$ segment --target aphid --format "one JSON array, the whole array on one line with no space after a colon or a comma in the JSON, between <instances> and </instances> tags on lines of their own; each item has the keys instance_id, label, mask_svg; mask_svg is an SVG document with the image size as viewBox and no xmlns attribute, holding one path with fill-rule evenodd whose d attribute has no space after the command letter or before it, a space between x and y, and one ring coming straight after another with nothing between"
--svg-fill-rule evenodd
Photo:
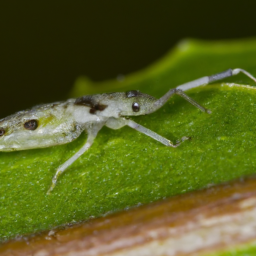
<instances>
[{"instance_id":1,"label":"aphid","mask_svg":"<svg viewBox=\"0 0 256 256\"><path fill-rule=\"evenodd\" d=\"M51 186L47 193L53 190L60 175L75 161L86 151L90 148L99 131L104 125L112 129L118 129L126 125L158 141L166 146L173 147L177 147L189 137L182 137L180 141L176 144L156 133L129 119L127 117L149 114L156 111L164 105L172 95L177 94L179 95L203 112L211 113L211 112L186 95L184 91L228 77L235 75L241 72L256 82L256 80L251 74L244 70L240 69L229 70L210 76L204 77L181 85L169 91L159 99L153 97L135 90L124 92L96 94L97 95L88 95L75 99L70 99L64 102L58 102L34 107L30 110L22 111L0 120L0 151L7 151L24 150L36 148L41 148L68 143L76 139L85 130L88 135L86 143L69 159L57 168L57 170L52 180Z\"/></svg>"}]
</instances>

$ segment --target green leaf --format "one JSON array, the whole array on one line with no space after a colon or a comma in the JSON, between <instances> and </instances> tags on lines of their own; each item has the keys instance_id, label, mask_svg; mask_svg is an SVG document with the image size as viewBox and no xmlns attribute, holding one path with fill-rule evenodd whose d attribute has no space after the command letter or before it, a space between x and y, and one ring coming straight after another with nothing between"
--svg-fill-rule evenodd
<instances>
[{"instance_id":1,"label":"green leaf","mask_svg":"<svg viewBox=\"0 0 256 256\"><path fill-rule=\"evenodd\" d=\"M15 236L47 229L63 224L87 219L140 204L148 203L159 199L216 184L254 173L256 165L256 92L254 87L230 86L223 84L216 84L188 91L189 96L213 111L211 115L203 113L178 96L174 96L163 108L150 115L132 118L137 122L173 141L185 136L193 137L190 141L186 141L178 148L167 148L156 141L127 127L117 130L102 128L92 148L75 162L59 179L56 187L50 196L46 195L56 168L75 153L85 143L86 135L69 144L48 148L0 154L0 239L5 240ZM193 40L183 41L160 61L142 71L113 80L95 84L83 76L77 80L72 96L109 91L125 91L131 89L138 89L158 98L170 88L200 77L220 72L230 68L242 68L256 75L256 39L226 42L204 42ZM252 81L241 75L224 80L227 82L254 85Z\"/></svg>"},{"instance_id":2,"label":"green leaf","mask_svg":"<svg viewBox=\"0 0 256 256\"><path fill-rule=\"evenodd\" d=\"M244 244L242 245L229 248L226 249L228 250L223 250L218 252L212 253L206 253L205 256L254 256L256 253L256 245L254 240L253 242Z\"/></svg>"}]
</instances>

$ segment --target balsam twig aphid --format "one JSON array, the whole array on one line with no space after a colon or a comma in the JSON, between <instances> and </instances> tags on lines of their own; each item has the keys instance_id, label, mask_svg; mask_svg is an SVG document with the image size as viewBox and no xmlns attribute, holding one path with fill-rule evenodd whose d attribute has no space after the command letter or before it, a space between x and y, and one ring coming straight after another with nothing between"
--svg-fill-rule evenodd
<instances>
[{"instance_id":1,"label":"balsam twig aphid","mask_svg":"<svg viewBox=\"0 0 256 256\"><path fill-rule=\"evenodd\" d=\"M126 125L154 139L167 146L176 147L189 138L183 136L179 142L175 144L158 134L126 118L128 117L149 114L161 108L169 99L172 95L177 94L204 112L210 113L211 112L199 104L183 92L186 90L210 83L221 79L235 75L241 72L256 82L256 80L251 74L244 70L240 69L229 70L210 76L201 78L187 83L170 90L159 99L153 97L135 90L126 92L108 93L84 96L76 99L70 99L65 102L59 102L37 106L30 110L22 111L0 120L0 151L6 151L23 150L37 148L41 148L68 143L74 140L85 130L88 135L87 140L83 147L64 163L59 166L52 180L52 184L48 192L52 191L56 184L58 177L75 161L86 151L90 148L99 131L104 125L113 129L118 129Z\"/></svg>"}]
</instances>

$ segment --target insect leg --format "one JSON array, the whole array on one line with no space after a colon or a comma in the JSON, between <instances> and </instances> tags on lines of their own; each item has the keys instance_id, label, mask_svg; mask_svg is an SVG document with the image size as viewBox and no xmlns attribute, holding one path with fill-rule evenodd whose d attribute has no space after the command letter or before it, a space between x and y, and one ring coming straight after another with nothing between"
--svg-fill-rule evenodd
<instances>
[{"instance_id":1,"label":"insect leg","mask_svg":"<svg viewBox=\"0 0 256 256\"><path fill-rule=\"evenodd\" d=\"M48 196L49 195L56 185L58 177L75 161L90 148L93 143L93 142L97 135L98 131L102 128L103 124L99 124L98 126L95 126L87 130L88 134L87 140L80 150L79 150L71 157L68 160L58 167L56 172L52 180L52 182L51 186L47 192Z\"/></svg>"},{"instance_id":2,"label":"insect leg","mask_svg":"<svg viewBox=\"0 0 256 256\"><path fill-rule=\"evenodd\" d=\"M198 79L181 85L175 88L183 90L184 91L197 87L202 85L206 85L213 82L229 77L242 73L244 74L255 82L256 82L256 78L254 77L248 72L242 69L238 68L234 69L229 69L223 72L219 73L209 76L203 77Z\"/></svg>"},{"instance_id":3,"label":"insect leg","mask_svg":"<svg viewBox=\"0 0 256 256\"><path fill-rule=\"evenodd\" d=\"M212 82L216 81L232 76L242 73L244 74L251 79L256 82L256 78L254 77L248 72L242 69L238 68L236 69L230 69L226 71L214 75L208 76L206 76L190 82L180 85L177 87L173 89L171 89L164 95L159 99L155 101L152 107L147 113L151 113L162 107L169 99L173 94L177 94L184 98L185 99L193 105L198 108L202 111L204 112L211 113L211 111L205 108L192 99L187 95L184 92L184 91L204 85L206 85Z\"/></svg>"},{"instance_id":4,"label":"insect leg","mask_svg":"<svg viewBox=\"0 0 256 256\"><path fill-rule=\"evenodd\" d=\"M119 119L115 118L111 118L107 121L106 126L112 129L118 129L126 125L148 136L154 139L167 146L174 147L176 147L180 145L181 143L182 142L189 139L189 137L182 137L180 141L176 144L173 144L172 142L158 134L147 128L131 120L126 119L122 118Z\"/></svg>"},{"instance_id":5,"label":"insect leg","mask_svg":"<svg viewBox=\"0 0 256 256\"><path fill-rule=\"evenodd\" d=\"M179 146L183 141L190 139L189 137L182 137L180 141L179 142L175 144L173 143L169 140L165 138L151 130L131 120L127 120L127 125L132 128L154 139L167 146L174 147L174 148Z\"/></svg>"},{"instance_id":6,"label":"insect leg","mask_svg":"<svg viewBox=\"0 0 256 256\"><path fill-rule=\"evenodd\" d=\"M154 102L152 108L146 113L148 114L154 112L163 106L169 99L169 98L175 94L177 94L184 98L186 100L193 105L199 109L203 112L211 113L211 111L207 109L202 106L197 102L191 98L180 89L176 88L169 90L166 94L159 99Z\"/></svg>"}]
</instances>

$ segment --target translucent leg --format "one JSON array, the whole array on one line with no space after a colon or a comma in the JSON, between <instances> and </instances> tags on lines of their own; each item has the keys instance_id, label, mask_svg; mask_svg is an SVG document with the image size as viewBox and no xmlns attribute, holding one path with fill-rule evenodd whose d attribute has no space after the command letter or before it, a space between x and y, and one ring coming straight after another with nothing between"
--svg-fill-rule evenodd
<instances>
[{"instance_id":1,"label":"translucent leg","mask_svg":"<svg viewBox=\"0 0 256 256\"><path fill-rule=\"evenodd\" d=\"M119 119L115 118L111 118L107 121L106 126L112 129L118 129L126 125L148 136L158 141L166 146L173 147L177 147L184 141L190 139L189 137L182 137L180 141L176 144L173 143L167 139L158 134L151 130L131 120L129 120L122 118Z\"/></svg>"},{"instance_id":2,"label":"translucent leg","mask_svg":"<svg viewBox=\"0 0 256 256\"><path fill-rule=\"evenodd\" d=\"M200 109L200 110L204 112L211 113L211 111L205 108L191 98L186 94L185 95L184 91L204 85L232 76L242 73L244 74L251 79L256 82L256 78L254 77L248 72L242 69L238 68L236 69L230 69L220 73L215 74L210 76L206 76L190 82L180 85L174 89L170 89L167 93L160 98L160 99L156 100L152 107L147 113L148 114L154 112L158 109L162 107L169 99L171 97L175 94L179 95L196 107Z\"/></svg>"},{"instance_id":3,"label":"translucent leg","mask_svg":"<svg viewBox=\"0 0 256 256\"><path fill-rule=\"evenodd\" d=\"M256 82L256 78L250 74L250 73L245 70L238 68L234 69L229 69L223 72L219 73L209 76L203 77L198 79L181 85L175 88L185 91L202 85L206 85L213 82L221 80L225 78L229 77L242 73L251 79L255 82Z\"/></svg>"},{"instance_id":4,"label":"translucent leg","mask_svg":"<svg viewBox=\"0 0 256 256\"><path fill-rule=\"evenodd\" d=\"M152 107L147 113L148 114L154 112L158 109L162 107L170 98L171 97L175 94L179 95L193 105L199 109L203 112L205 112L209 114L211 113L211 111L205 108L197 102L191 98L180 89L176 88L169 90L166 94L159 99L155 101Z\"/></svg>"},{"instance_id":5,"label":"translucent leg","mask_svg":"<svg viewBox=\"0 0 256 256\"><path fill-rule=\"evenodd\" d=\"M57 180L62 173L71 165L82 155L90 148L93 143L93 142L96 137L98 132L102 127L105 124L103 123L99 123L97 124L90 126L92 127L87 128L88 136L87 140L83 147L78 151L70 158L68 160L58 167L56 172L52 180L52 182L51 186L47 192L48 196L50 193L54 188L56 186Z\"/></svg>"},{"instance_id":6,"label":"translucent leg","mask_svg":"<svg viewBox=\"0 0 256 256\"><path fill-rule=\"evenodd\" d=\"M167 146L176 148L177 147L184 141L190 139L189 137L182 137L180 141L179 142L175 144L173 143L169 140L165 138L151 130L146 128L147 127L142 126L139 124L131 120L126 120L128 121L127 125L132 128L154 139Z\"/></svg>"}]
</instances>

